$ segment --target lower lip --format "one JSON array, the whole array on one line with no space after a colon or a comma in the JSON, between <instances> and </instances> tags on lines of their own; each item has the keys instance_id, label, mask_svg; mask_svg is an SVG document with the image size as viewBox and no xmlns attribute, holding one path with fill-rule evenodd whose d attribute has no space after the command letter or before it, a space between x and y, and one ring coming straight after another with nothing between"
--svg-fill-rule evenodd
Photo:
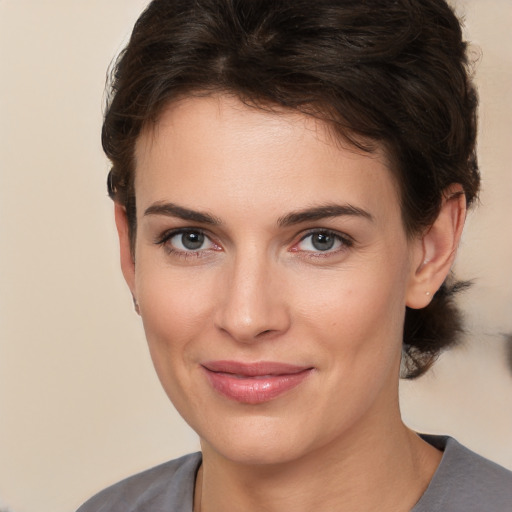
<instances>
[{"instance_id":1,"label":"lower lip","mask_svg":"<svg viewBox=\"0 0 512 512\"><path fill-rule=\"evenodd\" d=\"M210 383L215 390L229 399L237 402L249 404L260 404L274 399L288 391L296 387L301 383L312 373L313 369L310 368L296 373L278 375L248 376L237 376L229 373L215 372L203 367Z\"/></svg>"}]
</instances>

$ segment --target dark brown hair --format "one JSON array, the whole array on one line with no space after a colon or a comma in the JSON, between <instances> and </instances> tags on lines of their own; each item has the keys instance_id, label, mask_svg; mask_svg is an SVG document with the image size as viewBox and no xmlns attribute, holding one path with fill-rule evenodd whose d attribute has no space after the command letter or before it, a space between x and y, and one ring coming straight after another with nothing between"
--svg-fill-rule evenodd
<instances>
[{"instance_id":1,"label":"dark brown hair","mask_svg":"<svg viewBox=\"0 0 512 512\"><path fill-rule=\"evenodd\" d=\"M148 123L155 122L165 106L186 95L227 92L258 108L285 107L319 117L331 124L339 136L366 151L372 151L377 142L385 148L399 183L403 221L408 235L418 234L436 220L446 187L454 183L462 185L469 206L475 198L480 184L475 150L477 97L470 80L466 50L458 20L445 0L153 0L135 24L130 41L113 68L102 135L103 148L113 164L108 181L110 197L126 207L132 243L136 235L136 218L134 145L141 131ZM410 378L420 375L431 365L441 350L455 343L462 329L460 315L453 301L453 295L462 285L445 282L428 307L421 310L407 309L404 331L404 376Z\"/></svg>"}]
</instances>

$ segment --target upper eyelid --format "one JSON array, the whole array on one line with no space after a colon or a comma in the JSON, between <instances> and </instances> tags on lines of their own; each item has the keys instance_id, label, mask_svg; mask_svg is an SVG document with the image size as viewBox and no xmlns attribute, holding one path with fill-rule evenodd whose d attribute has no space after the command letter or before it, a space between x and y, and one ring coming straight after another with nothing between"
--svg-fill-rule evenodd
<instances>
[{"instance_id":1,"label":"upper eyelid","mask_svg":"<svg viewBox=\"0 0 512 512\"><path fill-rule=\"evenodd\" d=\"M206 237L212 242L212 237L207 230L201 228L189 227L181 227L177 228L172 228L164 231L155 237L155 244L161 244L165 242L174 236L184 233L191 232L197 232L202 234Z\"/></svg>"},{"instance_id":2,"label":"upper eyelid","mask_svg":"<svg viewBox=\"0 0 512 512\"><path fill-rule=\"evenodd\" d=\"M309 236L318 233L324 233L336 236L343 241L350 243L354 243L354 239L349 235L332 229L324 228L312 228L307 230L300 235L299 241L303 240Z\"/></svg>"}]
</instances>

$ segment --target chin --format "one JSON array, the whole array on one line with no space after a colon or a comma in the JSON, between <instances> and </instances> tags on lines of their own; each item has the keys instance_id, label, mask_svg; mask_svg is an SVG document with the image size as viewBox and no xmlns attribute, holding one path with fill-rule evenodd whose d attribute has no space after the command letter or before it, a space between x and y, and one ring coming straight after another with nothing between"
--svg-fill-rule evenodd
<instances>
[{"instance_id":1,"label":"chin","mask_svg":"<svg viewBox=\"0 0 512 512\"><path fill-rule=\"evenodd\" d=\"M320 433L309 432L304 426L305 422L289 418L278 418L270 416L256 416L250 417L225 418L222 422L211 421L210 425L216 425L216 429L198 428L203 452L213 451L222 457L235 463L245 465L272 465L285 464L301 458L314 444L323 444Z\"/></svg>"},{"instance_id":2,"label":"chin","mask_svg":"<svg viewBox=\"0 0 512 512\"><path fill-rule=\"evenodd\" d=\"M204 453L213 450L223 458L240 465L257 466L270 466L284 464L292 462L298 459L302 456L302 445L291 446L291 443L278 440L272 440L272 441L246 437L245 439L241 439L229 440L229 442L215 442L215 444L211 444L202 439L201 444Z\"/></svg>"}]
</instances>

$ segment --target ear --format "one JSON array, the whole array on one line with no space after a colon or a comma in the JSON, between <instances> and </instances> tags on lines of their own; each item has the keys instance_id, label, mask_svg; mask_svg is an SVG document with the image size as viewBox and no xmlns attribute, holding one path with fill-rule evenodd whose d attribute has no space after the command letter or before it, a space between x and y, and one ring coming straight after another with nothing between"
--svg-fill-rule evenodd
<instances>
[{"instance_id":1,"label":"ear","mask_svg":"<svg viewBox=\"0 0 512 512\"><path fill-rule=\"evenodd\" d=\"M407 290L406 305L414 309L420 309L427 306L448 275L454 261L466 217L466 201L462 186L458 184L453 184L446 189L443 194L443 201L437 218L419 240L414 252L414 260L413 264L414 274L411 279Z\"/></svg>"},{"instance_id":2,"label":"ear","mask_svg":"<svg viewBox=\"0 0 512 512\"><path fill-rule=\"evenodd\" d=\"M115 221L119 238L120 252L120 260L122 272L134 299L134 303L136 300L135 271L135 264L132 253L129 232L129 226L125 207L115 202Z\"/></svg>"}]
</instances>

